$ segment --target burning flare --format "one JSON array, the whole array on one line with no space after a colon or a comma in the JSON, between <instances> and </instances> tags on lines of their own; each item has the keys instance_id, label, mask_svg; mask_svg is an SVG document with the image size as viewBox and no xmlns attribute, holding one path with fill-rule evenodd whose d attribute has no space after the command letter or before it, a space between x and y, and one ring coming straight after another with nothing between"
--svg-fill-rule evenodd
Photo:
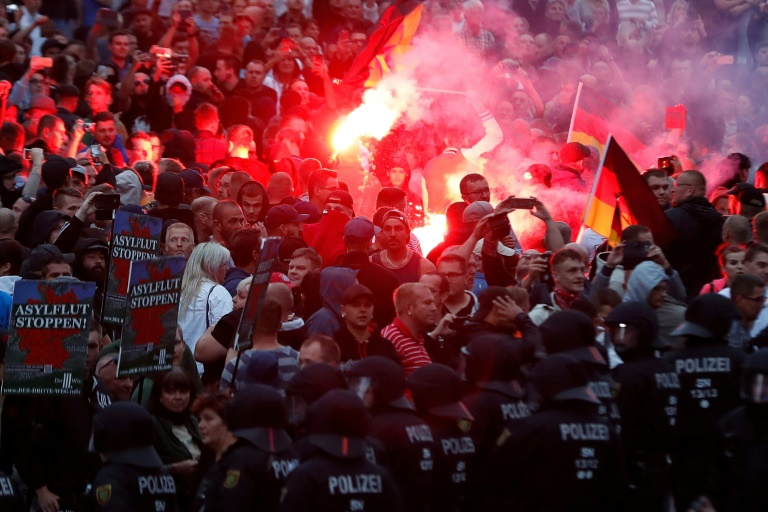
<instances>
[{"instance_id":1,"label":"burning flare","mask_svg":"<svg viewBox=\"0 0 768 512\"><path fill-rule=\"evenodd\" d=\"M332 144L336 153L341 152L357 140L363 137L368 137L380 140L387 135L395 123L405 112L415 108L415 103L419 100L414 82L402 77L393 76L383 79L375 88L365 91L362 104L345 118L337 128L332 138Z\"/></svg>"},{"instance_id":2,"label":"burning flare","mask_svg":"<svg viewBox=\"0 0 768 512\"><path fill-rule=\"evenodd\" d=\"M442 214L430 214L425 220L425 226L413 229L413 232L419 240L423 253L425 256L436 246L443 241L447 225L446 220L446 216Z\"/></svg>"}]
</instances>

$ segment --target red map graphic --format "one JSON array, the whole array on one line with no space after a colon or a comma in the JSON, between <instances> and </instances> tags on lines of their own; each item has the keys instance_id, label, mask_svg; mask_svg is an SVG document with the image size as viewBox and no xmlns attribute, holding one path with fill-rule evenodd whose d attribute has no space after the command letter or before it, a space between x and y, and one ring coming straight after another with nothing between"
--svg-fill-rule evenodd
<instances>
[{"instance_id":1,"label":"red map graphic","mask_svg":"<svg viewBox=\"0 0 768 512\"><path fill-rule=\"evenodd\" d=\"M130 260L119 258L115 258L111 261L114 269L113 277L117 285L116 293L120 295L127 295L130 266ZM149 226L141 226L140 222L135 217L129 217L128 221L129 225L127 230L123 230L115 235L120 235L141 238L152 238L151 232Z\"/></svg>"},{"instance_id":2,"label":"red map graphic","mask_svg":"<svg viewBox=\"0 0 768 512\"><path fill-rule=\"evenodd\" d=\"M28 352L24 361L26 365L50 365L55 369L60 369L64 367L64 363L71 357L63 344L63 340L70 336L80 334L80 329L44 329L25 328L16 330L19 341L19 350ZM80 302L73 290L58 296L53 288L44 287L45 303L76 303ZM29 304L40 304L41 300L30 300Z\"/></svg>"},{"instance_id":3,"label":"red map graphic","mask_svg":"<svg viewBox=\"0 0 768 512\"><path fill-rule=\"evenodd\" d=\"M162 321L162 315L173 309L174 303L166 304L143 308L135 309L130 311L131 319L131 328L135 331L136 335L134 341L134 345L145 345L149 343L159 343L165 331ZM140 284L165 280L173 279L173 275L170 267L158 272L156 267L150 265L148 268L150 274L148 279L140 281Z\"/></svg>"}]
</instances>

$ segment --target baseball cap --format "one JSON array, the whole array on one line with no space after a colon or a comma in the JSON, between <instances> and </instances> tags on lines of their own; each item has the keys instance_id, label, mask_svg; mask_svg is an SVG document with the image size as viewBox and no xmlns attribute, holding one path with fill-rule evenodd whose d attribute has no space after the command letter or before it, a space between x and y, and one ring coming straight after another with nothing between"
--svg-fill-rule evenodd
<instances>
[{"instance_id":1,"label":"baseball cap","mask_svg":"<svg viewBox=\"0 0 768 512\"><path fill-rule=\"evenodd\" d=\"M292 206L285 204L281 204L271 208L266 215L264 222L265 227L270 228L278 227L283 224L296 223L300 223L306 221L310 215L304 214L299 214Z\"/></svg>"},{"instance_id":2,"label":"baseball cap","mask_svg":"<svg viewBox=\"0 0 768 512\"><path fill-rule=\"evenodd\" d=\"M344 237L353 237L362 240L370 241L376 233L376 228L371 220L363 216L358 216L348 221L344 228Z\"/></svg>"},{"instance_id":3,"label":"baseball cap","mask_svg":"<svg viewBox=\"0 0 768 512\"><path fill-rule=\"evenodd\" d=\"M739 202L744 205L754 206L755 207L764 208L766 205L765 197L761 191L755 188L750 188L743 191L739 196Z\"/></svg>"},{"instance_id":4,"label":"baseball cap","mask_svg":"<svg viewBox=\"0 0 768 512\"><path fill-rule=\"evenodd\" d=\"M353 284L345 290L342 296L341 304L345 305L350 303L361 297L368 297L369 299L373 299L373 294L369 288L363 285L359 284Z\"/></svg>"},{"instance_id":5,"label":"baseball cap","mask_svg":"<svg viewBox=\"0 0 768 512\"><path fill-rule=\"evenodd\" d=\"M286 237L281 241L279 249L279 258L282 262L287 263L289 262L293 254L296 250L308 247L307 243L302 239L298 237Z\"/></svg>"},{"instance_id":6,"label":"baseball cap","mask_svg":"<svg viewBox=\"0 0 768 512\"><path fill-rule=\"evenodd\" d=\"M709 293L695 297L685 312L685 321L669 334L673 336L692 336L702 338L722 338L727 335L734 319L740 316L732 300L718 294Z\"/></svg>"},{"instance_id":7,"label":"baseball cap","mask_svg":"<svg viewBox=\"0 0 768 512\"><path fill-rule=\"evenodd\" d=\"M154 435L155 429L149 412L143 407L133 402L122 401L114 403L94 416L93 423L93 443L97 451L103 454L109 462L128 464L145 468L158 468L162 466L162 462L154 447Z\"/></svg>"},{"instance_id":8,"label":"baseball cap","mask_svg":"<svg viewBox=\"0 0 768 512\"><path fill-rule=\"evenodd\" d=\"M406 227L406 228L410 230L410 226L404 213L396 209L392 209L384 214L381 221L382 227L386 221L393 219L401 221Z\"/></svg>"},{"instance_id":9,"label":"baseball cap","mask_svg":"<svg viewBox=\"0 0 768 512\"><path fill-rule=\"evenodd\" d=\"M41 174L43 180L49 189L57 189L64 185L71 174L70 168L73 167L67 159L59 156L52 155L47 158L42 167Z\"/></svg>"},{"instance_id":10,"label":"baseball cap","mask_svg":"<svg viewBox=\"0 0 768 512\"><path fill-rule=\"evenodd\" d=\"M270 276L269 283L281 283L286 285L291 289L294 287L287 275L281 272L272 272Z\"/></svg>"},{"instance_id":11,"label":"baseball cap","mask_svg":"<svg viewBox=\"0 0 768 512\"><path fill-rule=\"evenodd\" d=\"M563 145L560 150L559 155L560 161L567 164L570 163L574 163L584 159L591 155L591 151L586 145L576 142L570 142Z\"/></svg>"},{"instance_id":12,"label":"baseball cap","mask_svg":"<svg viewBox=\"0 0 768 512\"><path fill-rule=\"evenodd\" d=\"M30 104L29 110L36 110L34 109L44 110L49 112L54 115L57 111L57 109L54 100L48 96L43 94L37 94L32 97Z\"/></svg>"},{"instance_id":13,"label":"baseball cap","mask_svg":"<svg viewBox=\"0 0 768 512\"><path fill-rule=\"evenodd\" d=\"M477 222L489 214L493 213L493 208L490 203L483 201L477 201L467 206L463 213L463 222L466 224Z\"/></svg>"},{"instance_id":14,"label":"baseball cap","mask_svg":"<svg viewBox=\"0 0 768 512\"><path fill-rule=\"evenodd\" d=\"M196 169L184 169L179 174L184 183L186 190L195 189L202 189L205 193L210 194L212 193L211 189L206 186L205 180L200 171Z\"/></svg>"},{"instance_id":15,"label":"baseball cap","mask_svg":"<svg viewBox=\"0 0 768 512\"><path fill-rule=\"evenodd\" d=\"M341 204L350 208L350 209L354 209L354 201L351 195L347 192L343 190L337 190L330 193L326 201L326 204L331 203L336 203Z\"/></svg>"}]
</instances>

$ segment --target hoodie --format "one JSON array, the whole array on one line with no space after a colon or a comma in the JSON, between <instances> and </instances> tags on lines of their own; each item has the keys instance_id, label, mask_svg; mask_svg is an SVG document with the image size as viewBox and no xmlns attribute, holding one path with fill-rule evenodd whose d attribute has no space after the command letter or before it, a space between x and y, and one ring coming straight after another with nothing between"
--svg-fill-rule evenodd
<instances>
[{"instance_id":1,"label":"hoodie","mask_svg":"<svg viewBox=\"0 0 768 512\"><path fill-rule=\"evenodd\" d=\"M645 261L639 264L632 273L627 284L627 289L622 302L634 301L646 303L653 288L663 281L669 282L669 278L660 265L649 261ZM683 322L686 308L684 303L668 296L666 297L662 306L655 310L658 319L660 336L670 343L673 349L683 348L683 338L669 335L673 330Z\"/></svg>"},{"instance_id":2,"label":"hoodie","mask_svg":"<svg viewBox=\"0 0 768 512\"><path fill-rule=\"evenodd\" d=\"M121 205L139 205L142 193L142 183L140 178L134 171L126 170L116 176L116 190L120 196L120 201Z\"/></svg>"},{"instance_id":3,"label":"hoodie","mask_svg":"<svg viewBox=\"0 0 768 512\"><path fill-rule=\"evenodd\" d=\"M174 85L179 84L187 88L186 90L177 96L180 98L182 106L186 105L190 98L192 93L192 87L190 81L185 76L178 74L171 77L168 81L165 89L166 99L169 105L173 107L173 101L171 93L170 95L170 90Z\"/></svg>"},{"instance_id":4,"label":"hoodie","mask_svg":"<svg viewBox=\"0 0 768 512\"><path fill-rule=\"evenodd\" d=\"M347 288L356 282L357 271L352 269L337 267L329 267L320 272L320 292L323 299L323 307L312 315L306 323L308 335L323 334L332 337L335 332L341 328L341 307L342 297Z\"/></svg>"},{"instance_id":5,"label":"hoodie","mask_svg":"<svg viewBox=\"0 0 768 512\"><path fill-rule=\"evenodd\" d=\"M49 239L54 229L58 235L59 223L65 215L59 211L53 210L47 210L38 214L33 223L32 228L32 235L29 240L29 247L33 248L44 243L49 243Z\"/></svg>"}]
</instances>

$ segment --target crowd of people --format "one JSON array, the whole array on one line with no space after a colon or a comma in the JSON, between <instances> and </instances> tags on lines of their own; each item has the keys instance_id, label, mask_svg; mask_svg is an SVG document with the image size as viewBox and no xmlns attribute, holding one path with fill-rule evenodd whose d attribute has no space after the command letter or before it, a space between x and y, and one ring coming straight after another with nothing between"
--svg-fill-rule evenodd
<instances>
[{"instance_id":1,"label":"crowd of people","mask_svg":"<svg viewBox=\"0 0 768 512\"><path fill-rule=\"evenodd\" d=\"M380 140L365 139L343 151L331 146L333 130L361 101L362 84L351 79L381 18L392 20L387 0L127 0L23 0L0 14L0 321L8 348L14 284L21 279L85 281L97 284L86 352L86 382L81 396L3 396L0 426L0 510L44 511L392 510L745 511L768 510L768 444L768 210L768 113L764 90L768 69L764 5L746 0L700 5L679 0L424 1L412 54L423 60L409 72L429 87L442 84L455 94L431 96ZM103 320L114 210L161 219L160 254L185 258L171 371L134 377L119 375L121 327ZM670 238L652 226L626 225L615 242L579 224L603 149L567 140L578 89L612 107L604 122L620 126L645 148L626 147L645 169L642 176L675 233ZM279 253L246 351L234 344L266 237L279 239ZM437 215L445 215L446 229L438 242L425 236ZM683 104L683 119L670 122L664 108ZM405 15L415 6L403 1L395 7Z\"/></svg>"}]
</instances>

